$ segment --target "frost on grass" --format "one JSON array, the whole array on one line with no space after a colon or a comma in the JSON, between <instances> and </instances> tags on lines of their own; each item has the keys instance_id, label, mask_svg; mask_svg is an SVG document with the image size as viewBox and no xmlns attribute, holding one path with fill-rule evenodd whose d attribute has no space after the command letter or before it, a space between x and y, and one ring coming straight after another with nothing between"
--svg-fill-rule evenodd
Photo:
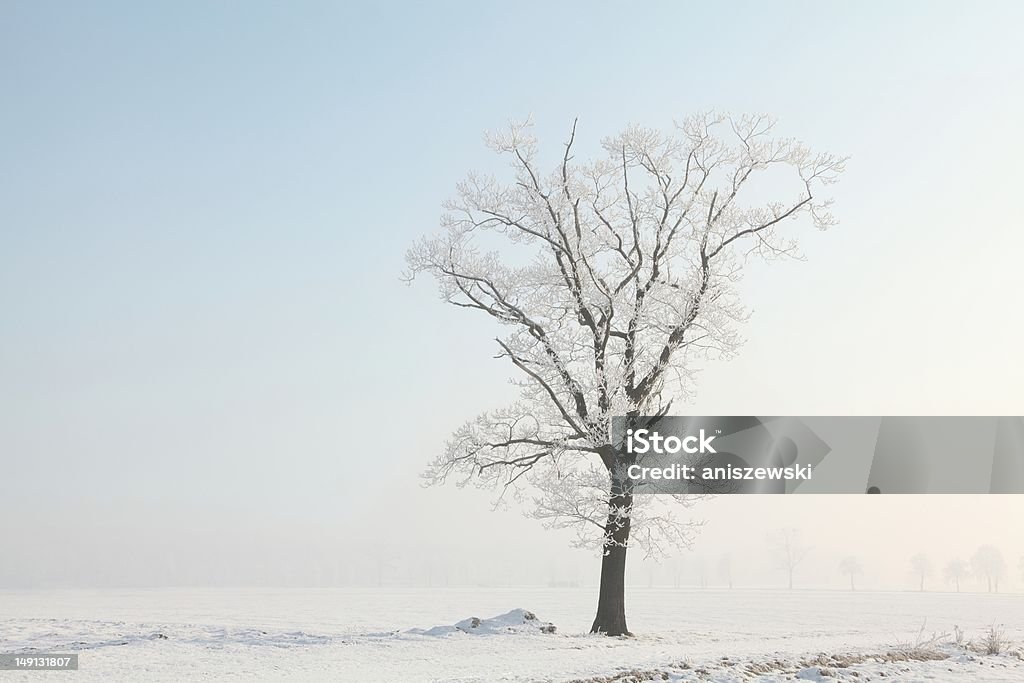
<instances>
[{"instance_id":1,"label":"frost on grass","mask_svg":"<svg viewBox=\"0 0 1024 683\"><path fill-rule=\"evenodd\" d=\"M997 655L1002 653L1009 644L1005 635L1004 628L1000 625L993 623L985 633L981 641L980 648L985 654L992 655Z\"/></svg>"},{"instance_id":2,"label":"frost on grass","mask_svg":"<svg viewBox=\"0 0 1024 683\"><path fill-rule=\"evenodd\" d=\"M533 633L554 633L556 628L552 623L539 621L535 614L527 610L519 608L488 619L481 619L477 617L470 617L451 625L441 625L426 629L409 629L406 633L419 635L434 636L442 636L455 633L484 634Z\"/></svg>"},{"instance_id":3,"label":"frost on grass","mask_svg":"<svg viewBox=\"0 0 1024 683\"><path fill-rule=\"evenodd\" d=\"M985 630L980 640L965 642L963 630L956 626L953 637L946 633L926 631L926 624L922 624L913 638L896 642L894 647L881 651L867 651L755 659L728 657L692 664L688 661L653 669L624 668L612 674L574 680L569 683L659 683L666 680L675 683L778 683L782 681L815 681L819 683L850 683L877 680L933 680L937 682L986 681L999 682L1024 680L1024 650L1012 649L1012 643L1005 637L1003 627L993 624Z\"/></svg>"},{"instance_id":4,"label":"frost on grass","mask_svg":"<svg viewBox=\"0 0 1024 683\"><path fill-rule=\"evenodd\" d=\"M573 680L569 683L660 683L665 680L674 683L779 683L783 681L813 681L819 683L861 683L865 681L882 681L933 680L937 682L989 681L998 682L1024 680L1022 660L1014 661L1013 656L985 657L971 656L949 644L933 650L901 648L884 652L866 653L822 654L807 658L776 658L761 660L726 657L697 664L682 662L670 666L652 669L626 668L611 674Z\"/></svg>"}]
</instances>

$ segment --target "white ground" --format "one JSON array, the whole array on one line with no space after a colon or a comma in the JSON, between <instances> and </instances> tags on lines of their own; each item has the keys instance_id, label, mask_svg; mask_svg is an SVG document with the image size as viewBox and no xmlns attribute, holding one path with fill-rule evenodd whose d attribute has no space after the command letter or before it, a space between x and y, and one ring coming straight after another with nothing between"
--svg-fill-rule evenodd
<instances>
[{"instance_id":1,"label":"white ground","mask_svg":"<svg viewBox=\"0 0 1024 683\"><path fill-rule=\"evenodd\" d=\"M1024 595L665 589L629 588L627 607L634 639L614 639L587 635L595 601L595 589L495 588L457 589L418 589L65 591L0 592L0 652L79 652L79 672L0 672L0 680L97 682L101 681L264 680L285 681L562 681L639 669L665 672L671 680L756 681L792 680L801 660L821 654L883 652L915 639L923 622L927 631L952 632L955 623L976 639L991 623L1004 624L1015 649L1024 644ZM848 670L830 672L845 680L1024 681L1024 661L1015 656L981 657L954 653L951 659L929 662L859 664L853 679ZM558 633L468 634L431 635L395 632L455 623L469 616L492 617L522 606L558 626ZM749 668L778 660L785 666L752 675ZM820 672L810 668L800 675L814 681Z\"/></svg>"}]
</instances>

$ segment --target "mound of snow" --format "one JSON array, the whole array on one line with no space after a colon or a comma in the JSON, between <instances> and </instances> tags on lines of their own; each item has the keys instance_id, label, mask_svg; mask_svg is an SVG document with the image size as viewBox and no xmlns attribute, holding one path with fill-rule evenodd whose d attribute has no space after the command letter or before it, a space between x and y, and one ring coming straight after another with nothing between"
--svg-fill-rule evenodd
<instances>
[{"instance_id":1,"label":"mound of snow","mask_svg":"<svg viewBox=\"0 0 1024 683\"><path fill-rule=\"evenodd\" d=\"M441 625L426 629L410 629L406 633L431 636L441 636L459 632L474 634L540 633L554 633L556 628L552 623L539 621L534 613L524 609L515 609L503 614L487 619L481 619L477 617L470 617L451 625Z\"/></svg>"}]
</instances>

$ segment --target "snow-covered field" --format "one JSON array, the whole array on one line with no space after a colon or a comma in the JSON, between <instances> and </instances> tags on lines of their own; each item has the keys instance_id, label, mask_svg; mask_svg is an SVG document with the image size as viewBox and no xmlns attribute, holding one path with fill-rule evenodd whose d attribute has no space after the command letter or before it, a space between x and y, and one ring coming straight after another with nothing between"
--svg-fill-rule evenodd
<instances>
[{"instance_id":1,"label":"snow-covered field","mask_svg":"<svg viewBox=\"0 0 1024 683\"><path fill-rule=\"evenodd\" d=\"M629 623L636 636L627 640L586 635L594 608L596 589L501 588L246 590L206 589L106 591L0 591L0 652L78 652L79 672L1 672L0 680L129 681L231 680L314 681L560 681L614 675L633 670L664 673L668 680L758 681L793 680L891 680L1024 681L1024 662L1017 655L983 656L944 646L948 659L902 662L859 662L845 668L810 662L820 654L882 654L917 640L923 623L927 634L965 629L967 639L978 639L990 624L1003 624L1013 650L1024 644L1024 595L630 588L627 597ZM423 633L404 631L458 623L468 617L491 617L522 606L558 628L555 634L526 630L506 634L486 623L482 633L466 633L448 627Z\"/></svg>"}]
</instances>

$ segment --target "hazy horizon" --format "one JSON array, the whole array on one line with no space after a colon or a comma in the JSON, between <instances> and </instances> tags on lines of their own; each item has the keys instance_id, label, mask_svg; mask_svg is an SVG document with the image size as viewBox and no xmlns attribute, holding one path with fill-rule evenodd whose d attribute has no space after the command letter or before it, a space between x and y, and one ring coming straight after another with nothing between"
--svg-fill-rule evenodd
<instances>
[{"instance_id":1,"label":"hazy horizon","mask_svg":"<svg viewBox=\"0 0 1024 683\"><path fill-rule=\"evenodd\" d=\"M101 3L4 3L0 8L0 126L7 134L0 148L0 533L9 540L0 563L0 588L374 583L378 561L392 564L381 583L426 580L431 560L468 583L503 571L524 582L596 581L597 557L512 511L488 513L491 495L452 486L423 490L418 475L458 425L511 396L508 363L495 359L490 325L439 302L432 284L399 282L406 248L437 225L442 203L468 171L505 172L481 142L483 132L532 114L546 159L556 158L576 116L581 158L631 122L659 128L705 108L777 115L780 133L853 159L835 193L839 227L801 239L807 259L752 267L740 288L754 315L739 331L748 340L734 361L705 364L694 401L673 408L692 415L1023 415L1023 231L1015 201L1021 181L1024 60L1016 36L1024 6L1017 3L783 4L698 7L655 2L632 32L614 5L529 5L516 12L470 4L408 7L403 12L312 2L302 14L276 4L166 6ZM722 497L691 510L709 523L682 565L690 586L702 557L712 573L722 553L733 552L738 585L784 583L766 564L766 534L781 527L798 527L813 548L797 584L845 588L837 563L850 554L863 562L862 588L914 588L909 556L922 551L933 557L932 589L944 588L942 565L988 542L1002 548L1008 569L1000 591L1022 593L1024 496ZM628 563L630 584L646 585L652 574L637 552ZM673 582L671 559L652 577Z\"/></svg>"}]
</instances>

